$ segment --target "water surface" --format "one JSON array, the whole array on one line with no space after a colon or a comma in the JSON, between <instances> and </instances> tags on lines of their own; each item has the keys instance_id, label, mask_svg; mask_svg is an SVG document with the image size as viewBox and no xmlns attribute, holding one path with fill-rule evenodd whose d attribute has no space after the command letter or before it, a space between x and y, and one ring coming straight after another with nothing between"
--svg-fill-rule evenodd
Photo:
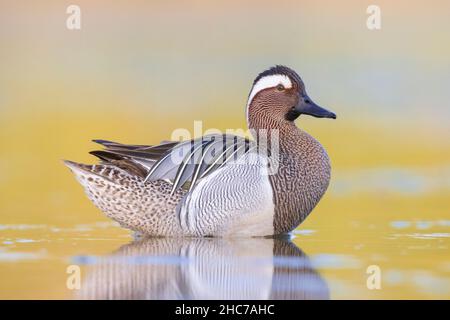
<instances>
[{"instance_id":1,"label":"water surface","mask_svg":"<svg viewBox=\"0 0 450 320\"><path fill-rule=\"evenodd\" d=\"M133 239L130 233L109 222L101 222L63 227L36 224L0 225L0 250L1 298L121 299L292 299L395 298L450 298L450 261L448 257L448 246L450 234L450 220L424 221L394 220L385 225L369 224L355 221L345 225L341 235L339 241L328 236L329 228L315 229L300 228L294 232L291 239L222 239L218 238L192 239L169 239L163 238ZM366 271L369 265L380 266L382 279L380 290L369 290L366 284L368 275ZM70 265L81 266L81 289L70 290L66 283L69 276L66 272Z\"/></svg>"}]
</instances>

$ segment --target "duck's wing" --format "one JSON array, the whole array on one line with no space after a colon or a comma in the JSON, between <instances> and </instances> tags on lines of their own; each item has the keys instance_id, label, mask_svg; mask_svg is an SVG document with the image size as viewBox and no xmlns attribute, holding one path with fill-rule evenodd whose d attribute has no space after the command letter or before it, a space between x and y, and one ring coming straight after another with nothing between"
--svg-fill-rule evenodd
<instances>
[{"instance_id":1,"label":"duck's wing","mask_svg":"<svg viewBox=\"0 0 450 320\"><path fill-rule=\"evenodd\" d=\"M172 192L183 187L189 187L190 191L199 180L227 164L238 159L250 150L253 142L243 137L225 134L216 134L181 142L165 141L158 145L127 145L105 140L93 140L105 147L105 150L100 150L89 152L99 158L105 163L113 164L130 173L141 177L146 181L151 181L163 179L169 181L173 184Z\"/></svg>"}]
</instances>

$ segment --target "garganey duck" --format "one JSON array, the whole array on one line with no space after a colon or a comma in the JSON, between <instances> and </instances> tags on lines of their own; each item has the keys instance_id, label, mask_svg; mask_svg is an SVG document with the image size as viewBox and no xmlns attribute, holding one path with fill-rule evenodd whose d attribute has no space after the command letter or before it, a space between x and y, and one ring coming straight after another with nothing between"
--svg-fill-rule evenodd
<instances>
[{"instance_id":1,"label":"garganey duck","mask_svg":"<svg viewBox=\"0 0 450 320\"><path fill-rule=\"evenodd\" d=\"M187 141L162 143L154 146L128 145L102 140L93 140L104 146L104 150L90 152L101 160L100 164L88 165L65 161L66 165L72 170L94 204L108 216L124 227L151 236L267 236L288 233L297 227L309 214L317 204L329 186L331 166L327 153L318 141L295 125L294 120L303 114L321 118L336 118L335 114L316 105L306 94L304 83L296 72L284 66L275 66L259 74L254 81L247 103L247 123L253 139L227 134L214 134Z\"/></svg>"}]
</instances>

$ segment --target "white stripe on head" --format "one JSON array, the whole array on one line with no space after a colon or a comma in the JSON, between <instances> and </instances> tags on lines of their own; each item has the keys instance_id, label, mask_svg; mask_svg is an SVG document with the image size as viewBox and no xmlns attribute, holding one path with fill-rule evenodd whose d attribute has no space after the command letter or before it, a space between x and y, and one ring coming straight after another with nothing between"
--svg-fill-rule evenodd
<instances>
[{"instance_id":1,"label":"white stripe on head","mask_svg":"<svg viewBox=\"0 0 450 320\"><path fill-rule=\"evenodd\" d=\"M261 91L268 88L272 88L277 86L281 84L287 89L293 88L292 87L292 83L288 76L287 75L277 74L273 74L275 75L270 75L263 77L260 79L253 85L252 90L249 96L247 104L247 109L254 97Z\"/></svg>"},{"instance_id":2,"label":"white stripe on head","mask_svg":"<svg viewBox=\"0 0 450 320\"><path fill-rule=\"evenodd\" d=\"M272 88L277 86L281 84L287 89L292 88L292 83L288 76L281 74L274 74L263 77L256 82L253 86L248 98L246 112L247 123L249 123L248 113L250 104L255 96L261 91L268 88Z\"/></svg>"}]
</instances>

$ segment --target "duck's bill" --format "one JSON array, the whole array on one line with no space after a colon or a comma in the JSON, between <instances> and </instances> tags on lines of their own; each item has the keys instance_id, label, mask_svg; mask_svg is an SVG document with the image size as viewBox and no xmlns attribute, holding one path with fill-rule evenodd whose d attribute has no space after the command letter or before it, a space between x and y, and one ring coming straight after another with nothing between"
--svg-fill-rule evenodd
<instances>
[{"instance_id":1,"label":"duck's bill","mask_svg":"<svg viewBox=\"0 0 450 320\"><path fill-rule=\"evenodd\" d=\"M301 99L296 107L296 109L300 114L304 114L312 116L319 118L329 118L336 119L336 114L321 107L316 104L310 99L307 96L303 99Z\"/></svg>"}]
</instances>

